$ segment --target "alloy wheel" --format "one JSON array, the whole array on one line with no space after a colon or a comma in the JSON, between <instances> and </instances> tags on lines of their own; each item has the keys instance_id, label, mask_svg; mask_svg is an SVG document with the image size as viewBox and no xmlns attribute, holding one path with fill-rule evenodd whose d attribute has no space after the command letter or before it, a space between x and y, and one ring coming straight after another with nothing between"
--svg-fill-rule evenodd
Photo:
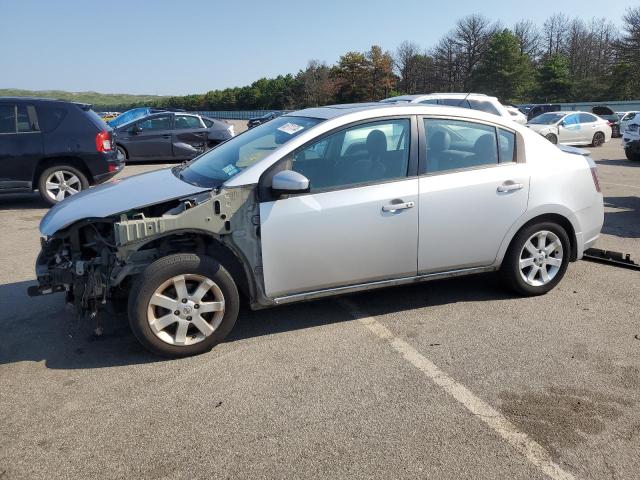
<instances>
[{"instance_id":1,"label":"alloy wheel","mask_svg":"<svg viewBox=\"0 0 640 480\"><path fill-rule=\"evenodd\" d=\"M225 303L223 294L219 286L212 280L202 275L187 274L172 277L160 285L154 292L149 301L147 312L147 319L152 332L161 340L166 343L180 346L197 344L214 333L223 320L225 309Z\"/></svg>"},{"instance_id":2,"label":"alloy wheel","mask_svg":"<svg viewBox=\"0 0 640 480\"><path fill-rule=\"evenodd\" d=\"M64 200L67 197L82 191L82 184L80 179L72 172L65 170L57 170L47 177L45 184L46 193L48 197L57 202Z\"/></svg>"},{"instance_id":3,"label":"alloy wheel","mask_svg":"<svg viewBox=\"0 0 640 480\"><path fill-rule=\"evenodd\" d=\"M602 145L604 142L604 134L603 134L599 132L595 134L593 140L593 145L597 147Z\"/></svg>"},{"instance_id":4,"label":"alloy wheel","mask_svg":"<svg viewBox=\"0 0 640 480\"><path fill-rule=\"evenodd\" d=\"M534 286L542 286L552 281L558 273L562 265L563 257L563 249L561 239L554 233L547 230L543 230L532 235L525 243L520 253L519 260L519 269L522 279L528 284Z\"/></svg>"}]
</instances>

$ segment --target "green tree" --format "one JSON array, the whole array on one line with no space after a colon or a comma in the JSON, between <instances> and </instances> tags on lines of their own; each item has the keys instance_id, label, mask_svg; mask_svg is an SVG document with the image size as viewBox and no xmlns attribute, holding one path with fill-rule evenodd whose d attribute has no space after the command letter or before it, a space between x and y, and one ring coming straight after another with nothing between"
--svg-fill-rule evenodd
<instances>
[{"instance_id":1,"label":"green tree","mask_svg":"<svg viewBox=\"0 0 640 480\"><path fill-rule=\"evenodd\" d=\"M565 102L571 100L572 82L569 69L569 63L566 57L560 54L552 54L543 60L538 71L537 79L538 83L537 94L539 100L546 102Z\"/></svg>"},{"instance_id":2,"label":"green tree","mask_svg":"<svg viewBox=\"0 0 640 480\"><path fill-rule=\"evenodd\" d=\"M493 35L488 49L473 74L471 83L474 90L493 95L505 101L515 102L524 99L530 86L530 80L533 72L530 59L526 54L521 53L521 48L519 40L513 33L506 29Z\"/></svg>"},{"instance_id":3,"label":"green tree","mask_svg":"<svg viewBox=\"0 0 640 480\"><path fill-rule=\"evenodd\" d=\"M396 78L393 72L393 58L389 52L384 52L380 46L374 45L366 55L368 62L368 66L370 70L370 89L369 100L377 101L387 97L389 93L396 83Z\"/></svg>"},{"instance_id":4,"label":"green tree","mask_svg":"<svg viewBox=\"0 0 640 480\"><path fill-rule=\"evenodd\" d=\"M331 75L336 82L337 89L336 94L336 100L343 102L359 102L369 99L369 63L365 55L359 52L351 51L340 57L338 64L332 68Z\"/></svg>"}]
</instances>

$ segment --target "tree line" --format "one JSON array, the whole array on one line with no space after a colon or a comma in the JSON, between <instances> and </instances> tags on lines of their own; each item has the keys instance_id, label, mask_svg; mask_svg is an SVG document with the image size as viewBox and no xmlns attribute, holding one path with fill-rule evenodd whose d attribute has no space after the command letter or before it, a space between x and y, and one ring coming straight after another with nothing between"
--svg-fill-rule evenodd
<instances>
[{"instance_id":1,"label":"tree line","mask_svg":"<svg viewBox=\"0 0 640 480\"><path fill-rule=\"evenodd\" d=\"M622 18L622 28L618 29L613 22L597 18L587 21L560 13L551 15L541 26L524 19L509 28L478 13L459 19L452 30L432 47L424 48L412 41L403 41L393 53L375 45L365 52L352 51L345 53L333 66L314 59L299 73L260 79L247 86L210 91L204 94L169 97L157 101L155 105L193 110L268 110L295 109L338 103L375 101L400 94L440 92L478 92L496 96L505 103L624 100L640 98L640 7L627 9Z\"/></svg>"}]
</instances>

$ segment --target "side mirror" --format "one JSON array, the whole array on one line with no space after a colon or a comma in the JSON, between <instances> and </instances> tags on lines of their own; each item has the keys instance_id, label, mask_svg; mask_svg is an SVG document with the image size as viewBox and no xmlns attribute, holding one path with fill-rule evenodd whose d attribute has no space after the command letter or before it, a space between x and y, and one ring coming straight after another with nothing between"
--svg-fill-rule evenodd
<instances>
[{"instance_id":1,"label":"side mirror","mask_svg":"<svg viewBox=\"0 0 640 480\"><path fill-rule=\"evenodd\" d=\"M563 120L558 124L560 128L561 127L565 127L566 125L565 121Z\"/></svg>"},{"instance_id":2,"label":"side mirror","mask_svg":"<svg viewBox=\"0 0 640 480\"><path fill-rule=\"evenodd\" d=\"M129 130L130 133L135 135L141 132L142 132L142 128L136 124L137 125L133 125Z\"/></svg>"},{"instance_id":3,"label":"side mirror","mask_svg":"<svg viewBox=\"0 0 640 480\"><path fill-rule=\"evenodd\" d=\"M290 170L285 170L279 172L273 176L271 189L274 194L283 195L309 192L310 184L309 179L297 172Z\"/></svg>"}]
</instances>

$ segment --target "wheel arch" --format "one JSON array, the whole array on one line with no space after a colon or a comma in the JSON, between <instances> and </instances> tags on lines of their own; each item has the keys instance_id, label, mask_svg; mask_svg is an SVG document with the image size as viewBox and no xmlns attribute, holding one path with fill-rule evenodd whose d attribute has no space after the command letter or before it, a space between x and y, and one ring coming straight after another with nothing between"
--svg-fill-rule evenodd
<instances>
[{"instance_id":1,"label":"wheel arch","mask_svg":"<svg viewBox=\"0 0 640 480\"><path fill-rule=\"evenodd\" d=\"M544 211L539 211L533 212L529 215L520 219L520 221L513 225L503 240L496 259L496 267L500 266L508 249L517 233L532 224L547 221L556 223L563 227L567 233L570 243L570 261L575 261L578 257L578 226L574 216L566 207L555 206L555 208Z\"/></svg>"},{"instance_id":2,"label":"wheel arch","mask_svg":"<svg viewBox=\"0 0 640 480\"><path fill-rule=\"evenodd\" d=\"M253 277L243 254L236 248L230 245L211 233L206 231L189 229L170 231L164 235L152 238L138 246L135 251L142 251L152 248L158 248L161 257L176 253L195 253L212 257L225 267L241 292L251 298L255 298L255 286Z\"/></svg>"},{"instance_id":3,"label":"wheel arch","mask_svg":"<svg viewBox=\"0 0 640 480\"><path fill-rule=\"evenodd\" d=\"M121 143L116 141L115 143L116 147L123 149L126 155L126 159L129 160L129 155L128 148L124 145Z\"/></svg>"},{"instance_id":4,"label":"wheel arch","mask_svg":"<svg viewBox=\"0 0 640 480\"><path fill-rule=\"evenodd\" d=\"M41 159L34 170L32 182L34 186L38 185L39 178L43 171L50 167L58 165L68 165L74 167L84 174L91 185L95 183L93 176L82 159L72 156L55 156L53 157L46 157Z\"/></svg>"}]
</instances>

